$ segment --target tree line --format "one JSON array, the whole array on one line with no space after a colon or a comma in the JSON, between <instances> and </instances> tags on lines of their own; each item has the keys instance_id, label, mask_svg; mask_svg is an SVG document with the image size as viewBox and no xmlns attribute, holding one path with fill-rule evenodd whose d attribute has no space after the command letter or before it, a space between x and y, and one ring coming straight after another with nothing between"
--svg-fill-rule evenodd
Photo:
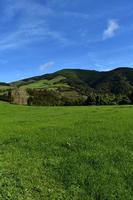
<instances>
[{"instance_id":1,"label":"tree line","mask_svg":"<svg viewBox=\"0 0 133 200\"><path fill-rule=\"evenodd\" d=\"M103 92L87 91L84 94L83 90L82 93L78 91L78 94L80 95L75 96L71 96L71 99L69 95L63 95L63 91L52 90L42 89L27 89L25 93L21 93L20 91L19 98L20 100L27 101L27 105L49 106L71 106L90 105L128 105L133 104L133 91L132 91L127 94L115 94ZM8 90L6 91L2 91L0 94L0 100L5 101L12 103L16 102L15 99L16 98L18 98L18 95L14 95L14 100L13 102L12 100L13 92L12 90ZM28 98L27 96L28 94Z\"/></svg>"},{"instance_id":2,"label":"tree line","mask_svg":"<svg viewBox=\"0 0 133 200\"><path fill-rule=\"evenodd\" d=\"M44 89L40 90L32 89L28 89L29 98L28 101L28 105L32 105L57 106L65 106L91 105L124 105L133 104L133 91L128 94L122 95L124 94L111 94L107 93L89 92L85 95L81 94L78 97L74 98L69 98L69 96L63 96L59 91L55 91L45 90Z\"/></svg>"}]
</instances>

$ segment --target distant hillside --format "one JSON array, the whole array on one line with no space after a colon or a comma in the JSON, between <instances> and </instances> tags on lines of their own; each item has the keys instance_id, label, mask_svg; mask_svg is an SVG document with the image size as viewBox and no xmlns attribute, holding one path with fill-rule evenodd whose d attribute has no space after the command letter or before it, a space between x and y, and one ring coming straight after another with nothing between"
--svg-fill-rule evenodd
<instances>
[{"instance_id":1,"label":"distant hillside","mask_svg":"<svg viewBox=\"0 0 133 200\"><path fill-rule=\"evenodd\" d=\"M87 90L90 91L104 92L116 94L123 94L127 93L131 90L133 89L133 69L131 68L119 68L106 72L100 72L92 70L71 69L67 69L61 70L51 74L47 74L26 79L16 82L12 83L12 85L17 85L18 87L29 88L45 88L49 89L68 88L73 88L85 91Z\"/></svg>"},{"instance_id":2,"label":"distant hillside","mask_svg":"<svg viewBox=\"0 0 133 200\"><path fill-rule=\"evenodd\" d=\"M4 83L0 83L0 100L8 101L12 103L18 104L39 105L54 105L52 106L59 105L101 105L124 104L133 104L133 68L124 68L117 68L113 70L106 72L100 72L93 70L71 69L64 69L51 74L47 74L40 76L33 77L22 80L8 84Z\"/></svg>"}]
</instances>

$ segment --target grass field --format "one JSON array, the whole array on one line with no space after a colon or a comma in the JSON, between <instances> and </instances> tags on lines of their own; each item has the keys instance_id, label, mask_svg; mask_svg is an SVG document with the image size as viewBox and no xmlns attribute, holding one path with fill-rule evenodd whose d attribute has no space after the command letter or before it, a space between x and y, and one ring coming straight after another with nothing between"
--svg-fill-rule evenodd
<instances>
[{"instance_id":1,"label":"grass field","mask_svg":"<svg viewBox=\"0 0 133 200\"><path fill-rule=\"evenodd\" d=\"M0 200L133 200L133 106L94 107L28 107L11 105L0 103Z\"/></svg>"}]
</instances>

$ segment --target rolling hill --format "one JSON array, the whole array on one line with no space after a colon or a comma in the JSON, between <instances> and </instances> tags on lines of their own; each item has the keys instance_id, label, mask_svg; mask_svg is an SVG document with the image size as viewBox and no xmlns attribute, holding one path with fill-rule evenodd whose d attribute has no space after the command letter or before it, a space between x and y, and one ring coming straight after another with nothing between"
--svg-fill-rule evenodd
<instances>
[{"instance_id":1,"label":"rolling hill","mask_svg":"<svg viewBox=\"0 0 133 200\"><path fill-rule=\"evenodd\" d=\"M71 69L64 69L51 74L47 74L40 76L29 78L12 83L12 85L25 88L46 88L50 89L51 88L55 89L60 88L69 88L71 87L76 89L92 91L99 91L112 93L117 94L123 94L127 93L131 90L133 89L133 69L124 67L125 68L117 68L113 70L105 72L100 72L92 70Z\"/></svg>"},{"instance_id":2,"label":"rolling hill","mask_svg":"<svg viewBox=\"0 0 133 200\"><path fill-rule=\"evenodd\" d=\"M32 77L8 84L4 83L0 83L0 99L5 100L10 99L11 102L21 104L50 105L85 105L87 100L87 104L107 104L130 103L129 94L133 93L133 68L124 67L122 68L117 68L113 70L109 71L105 71L101 72L93 70L73 69L65 69L49 74L45 74L41 76ZM10 92L10 98L9 95L9 90Z\"/></svg>"}]
</instances>

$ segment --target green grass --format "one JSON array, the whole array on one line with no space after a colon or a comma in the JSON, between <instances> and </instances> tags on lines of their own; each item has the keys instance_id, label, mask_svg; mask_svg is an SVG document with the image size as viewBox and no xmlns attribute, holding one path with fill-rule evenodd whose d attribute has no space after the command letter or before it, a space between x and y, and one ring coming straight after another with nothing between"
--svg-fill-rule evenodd
<instances>
[{"instance_id":1,"label":"green grass","mask_svg":"<svg viewBox=\"0 0 133 200\"><path fill-rule=\"evenodd\" d=\"M66 83L61 82L66 79L65 78L65 77L62 76L58 76L56 77L51 80L43 79L45 80L39 80L32 83L28 83L25 85L21 86L21 88L27 89L25 88L34 89L32 88L37 89L42 89L40 88L50 89L65 88L69 88L70 86Z\"/></svg>"},{"instance_id":2,"label":"green grass","mask_svg":"<svg viewBox=\"0 0 133 200\"><path fill-rule=\"evenodd\" d=\"M0 103L0 200L133 200L133 106L95 107L32 107L18 106Z\"/></svg>"}]
</instances>

